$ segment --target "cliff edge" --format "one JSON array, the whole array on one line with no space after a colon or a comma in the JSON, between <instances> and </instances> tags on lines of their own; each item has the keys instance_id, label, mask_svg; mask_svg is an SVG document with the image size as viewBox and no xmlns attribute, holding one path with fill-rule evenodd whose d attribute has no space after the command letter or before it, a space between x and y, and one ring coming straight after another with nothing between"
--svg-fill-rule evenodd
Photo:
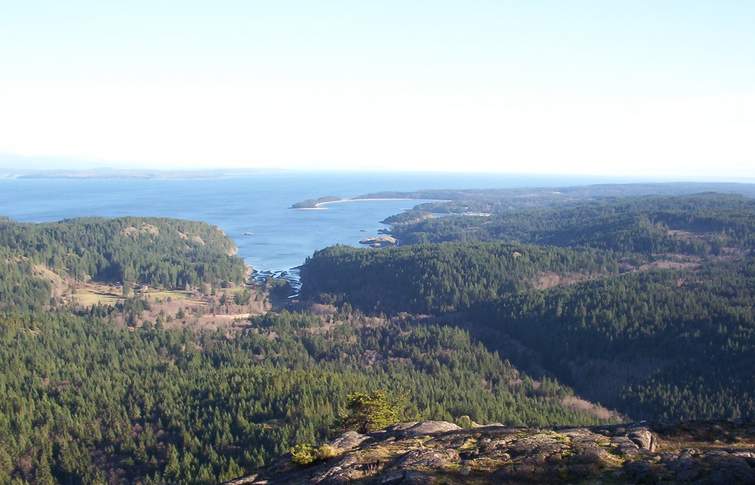
<instances>
[{"instance_id":1,"label":"cliff edge","mask_svg":"<svg viewBox=\"0 0 755 485\"><path fill-rule=\"evenodd\" d=\"M254 475L227 482L227 485L371 483L381 484L542 483L707 483L714 484L755 483L755 424L737 424L726 422L694 422L671 425L634 424L587 427L521 428L494 425L463 429L452 423L437 421L401 424L366 435L349 431L328 444L329 456L308 466L295 465L287 455Z\"/></svg>"}]
</instances>

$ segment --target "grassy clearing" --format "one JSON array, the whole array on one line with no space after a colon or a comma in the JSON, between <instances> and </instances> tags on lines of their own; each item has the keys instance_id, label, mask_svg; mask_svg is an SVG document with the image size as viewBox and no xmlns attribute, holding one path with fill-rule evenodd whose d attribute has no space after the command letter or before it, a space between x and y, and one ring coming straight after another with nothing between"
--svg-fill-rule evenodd
<instances>
[{"instance_id":1,"label":"grassy clearing","mask_svg":"<svg viewBox=\"0 0 755 485\"><path fill-rule=\"evenodd\" d=\"M121 286L111 286L99 284L86 284L84 287L76 289L74 293L74 299L79 305L88 306L99 304L106 305L114 305L124 300ZM180 290L148 290L142 293L138 293L134 296L146 298L149 302L160 303L169 301L200 305L206 303L193 297L191 292Z\"/></svg>"},{"instance_id":2,"label":"grassy clearing","mask_svg":"<svg viewBox=\"0 0 755 485\"><path fill-rule=\"evenodd\" d=\"M168 301L169 298L172 301L178 301L193 300L186 303L203 303L199 300L193 299L193 296L191 292L182 290L149 290L139 295L146 297L148 300L157 301Z\"/></svg>"},{"instance_id":3,"label":"grassy clearing","mask_svg":"<svg viewBox=\"0 0 755 485\"><path fill-rule=\"evenodd\" d=\"M87 307L98 304L105 305L114 305L123 300L124 299L111 292L106 292L89 288L83 288L75 290L74 297L75 301L80 305Z\"/></svg>"},{"instance_id":4,"label":"grassy clearing","mask_svg":"<svg viewBox=\"0 0 755 485\"><path fill-rule=\"evenodd\" d=\"M166 327L179 328L189 326L209 329L234 328L241 322L266 311L265 302L252 298L249 304L235 305L231 294L244 291L246 287L236 287L220 290L214 295L202 295L192 291L144 288L130 292L130 297L147 300L149 308L136 317L137 323L154 322L159 318ZM122 286L88 281L72 291L72 300L78 306L86 309L94 305L114 306L125 301ZM219 301L223 293L226 297L227 304L220 305ZM124 317L120 314L120 322L125 323ZM178 318L179 313L184 316Z\"/></svg>"}]
</instances>

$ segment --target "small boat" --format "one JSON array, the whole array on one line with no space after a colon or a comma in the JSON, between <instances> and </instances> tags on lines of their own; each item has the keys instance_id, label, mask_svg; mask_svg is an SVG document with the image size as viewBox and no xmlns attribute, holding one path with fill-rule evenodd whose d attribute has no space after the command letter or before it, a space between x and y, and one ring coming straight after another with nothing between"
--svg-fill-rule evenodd
<instances>
[{"instance_id":1,"label":"small boat","mask_svg":"<svg viewBox=\"0 0 755 485\"><path fill-rule=\"evenodd\" d=\"M251 232L245 232L244 231L243 236L251 236L254 234Z\"/></svg>"}]
</instances>

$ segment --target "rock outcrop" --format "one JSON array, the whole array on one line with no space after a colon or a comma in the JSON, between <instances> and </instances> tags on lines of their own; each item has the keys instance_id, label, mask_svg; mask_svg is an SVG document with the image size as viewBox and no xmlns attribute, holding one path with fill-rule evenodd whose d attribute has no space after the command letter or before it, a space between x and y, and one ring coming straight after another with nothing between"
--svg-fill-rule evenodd
<instances>
[{"instance_id":1,"label":"rock outcrop","mask_svg":"<svg viewBox=\"0 0 755 485\"><path fill-rule=\"evenodd\" d=\"M336 456L306 467L296 466L286 456L255 475L228 482L234 485L293 484L335 484L356 482L381 484L470 483L678 483L722 484L755 483L755 424L746 425L723 422L697 422L674 425L656 425L638 424L588 427L526 428L495 426L461 429L453 423L431 421L398 425L366 436L350 431L328 444L339 452Z\"/></svg>"},{"instance_id":2,"label":"rock outcrop","mask_svg":"<svg viewBox=\"0 0 755 485\"><path fill-rule=\"evenodd\" d=\"M373 248L378 248L389 247L397 245L398 241L395 237L388 235L379 235L377 236L371 237L360 240L359 243L365 245L369 246Z\"/></svg>"}]
</instances>

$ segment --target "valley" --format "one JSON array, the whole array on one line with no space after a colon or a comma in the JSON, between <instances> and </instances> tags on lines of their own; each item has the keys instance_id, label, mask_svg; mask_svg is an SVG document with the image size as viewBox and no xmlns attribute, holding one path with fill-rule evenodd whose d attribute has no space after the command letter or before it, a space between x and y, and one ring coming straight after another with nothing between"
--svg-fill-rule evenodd
<instances>
[{"instance_id":1,"label":"valley","mask_svg":"<svg viewBox=\"0 0 755 485\"><path fill-rule=\"evenodd\" d=\"M444 480L535 479L526 473L537 445L554 448L543 475L587 479L677 476L676 459L657 466L653 452L620 448L632 438L618 428L646 419L659 444L677 435L662 426L696 426L700 420L717 420L737 437L755 414L753 397L755 204L745 186L741 195L684 192L698 187L660 186L563 188L521 197L522 191L464 191L416 194L441 200L390 218L388 247L357 248L338 245L315 251L299 269L301 290L296 295L289 281L269 276L255 279L224 231L205 223L165 218L85 218L38 224L0 221L0 367L0 384L9 398L0 404L0 482L212 483L279 476L306 482L358 450L331 451L327 444L348 429L355 402L378 402L383 414L358 457L389 447L381 465L362 464L354 477L386 477L415 450L412 440L383 446L381 428L431 420L447 423L421 440L441 447L407 469ZM718 459L705 434L697 446L706 449L688 465L705 478ZM468 440L493 440L512 435L518 439L501 445L518 451L493 455ZM728 447L726 459L746 475L747 457ZM415 217L412 212L430 210L443 217ZM606 437L619 448L601 453ZM596 458L588 468L580 457L586 454ZM562 439L581 442L560 449Z\"/></svg>"}]
</instances>

